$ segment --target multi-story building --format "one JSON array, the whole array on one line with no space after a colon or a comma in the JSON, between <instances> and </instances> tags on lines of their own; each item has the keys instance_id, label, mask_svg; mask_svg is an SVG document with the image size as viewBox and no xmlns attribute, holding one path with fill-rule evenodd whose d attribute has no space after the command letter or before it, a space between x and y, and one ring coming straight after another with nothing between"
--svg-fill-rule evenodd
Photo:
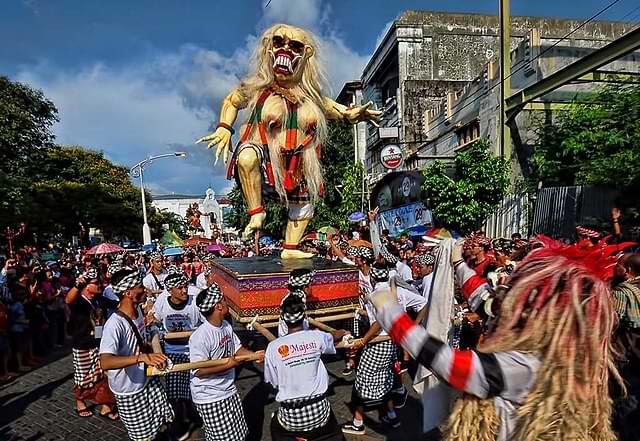
<instances>
[{"instance_id":1,"label":"multi-story building","mask_svg":"<svg viewBox=\"0 0 640 441\"><path fill-rule=\"evenodd\" d=\"M499 40L499 24L497 16L408 11L395 20L365 68L360 81L348 83L338 97L344 104L357 104L371 100L384 112L379 129L368 123L355 129L356 159L364 160L371 184L376 182L388 171L381 165L380 154L384 146L391 144L399 145L404 151L405 160L402 170L421 169L428 160L418 158L450 157L481 136L495 141L497 134L499 76L497 60ZM610 22L592 22L582 26L580 21L541 17L512 16L511 21L512 75L509 79L513 92L532 83L621 36L631 28L631 24ZM591 86L579 85L570 90L556 92L551 101L564 94L565 98ZM620 62L615 68L625 67L634 61L633 57ZM526 124L528 116L520 115L517 122ZM563 38L573 31L569 39Z\"/></svg>"}]
</instances>

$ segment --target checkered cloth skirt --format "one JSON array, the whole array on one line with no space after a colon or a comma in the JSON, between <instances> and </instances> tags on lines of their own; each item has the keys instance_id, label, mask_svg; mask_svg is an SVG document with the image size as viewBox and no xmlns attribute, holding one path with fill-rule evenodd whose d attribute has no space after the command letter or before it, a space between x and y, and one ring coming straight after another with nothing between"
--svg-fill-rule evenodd
<instances>
[{"instance_id":1,"label":"checkered cloth skirt","mask_svg":"<svg viewBox=\"0 0 640 441\"><path fill-rule=\"evenodd\" d=\"M278 410L277 415L278 420L282 427L291 432L306 432L324 426L327 422L331 413L331 409L329 401L321 395L311 396L313 397L285 401L281 404ZM310 401L310 404L303 404Z\"/></svg>"},{"instance_id":2,"label":"checkered cloth skirt","mask_svg":"<svg viewBox=\"0 0 640 441\"><path fill-rule=\"evenodd\" d=\"M166 377L166 384L167 396L169 400L177 400L182 399L187 400L191 400L190 383L190 371L185 371L183 372L169 373ZM180 353L166 353L167 357L175 364L185 363L189 363L190 359L188 354Z\"/></svg>"},{"instance_id":3,"label":"checkered cloth skirt","mask_svg":"<svg viewBox=\"0 0 640 441\"><path fill-rule=\"evenodd\" d=\"M354 387L357 394L363 401L374 401L381 400L391 391L393 384L393 366L397 356L397 347L391 340L369 345L366 345L363 349L356 372Z\"/></svg>"},{"instance_id":4,"label":"checkered cloth skirt","mask_svg":"<svg viewBox=\"0 0 640 441\"><path fill-rule=\"evenodd\" d=\"M157 434L162 425L173 421L174 417L173 408L169 405L165 391L158 377L152 377L143 390L131 395L116 395L116 399L119 415L127 431L129 438L134 441L144 441L153 439Z\"/></svg>"},{"instance_id":5,"label":"checkered cloth skirt","mask_svg":"<svg viewBox=\"0 0 640 441\"><path fill-rule=\"evenodd\" d=\"M236 393L228 398L220 401L203 404L196 403L197 410L203 420L205 432L205 437L206 441L243 441L246 437L248 433L248 429L239 395Z\"/></svg>"},{"instance_id":6,"label":"checkered cloth skirt","mask_svg":"<svg viewBox=\"0 0 640 441\"><path fill-rule=\"evenodd\" d=\"M74 371L74 380L75 386L82 389L91 388L103 378L103 372L100 367L99 358L99 348L94 348L85 350L73 348L72 352Z\"/></svg>"}]
</instances>

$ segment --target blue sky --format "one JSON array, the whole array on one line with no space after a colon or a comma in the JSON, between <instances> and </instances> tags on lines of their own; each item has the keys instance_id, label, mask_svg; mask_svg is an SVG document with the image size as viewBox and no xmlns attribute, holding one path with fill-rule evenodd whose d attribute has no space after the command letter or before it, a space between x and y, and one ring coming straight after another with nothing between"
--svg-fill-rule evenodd
<instances>
[{"instance_id":1,"label":"blue sky","mask_svg":"<svg viewBox=\"0 0 640 441\"><path fill-rule=\"evenodd\" d=\"M58 106L61 121L54 129L60 144L77 144L104 151L112 161L129 166L148 155L183 150L189 152L189 158L158 161L149 168L145 175L153 192L202 193L211 184L218 194L230 188L221 165L213 166L212 153L192 141L207 133L217 114L220 101L245 73L256 36L268 25L278 22L300 25L314 31L322 43L326 69L334 89L338 90L344 81L358 77L388 24L402 12L409 9L461 12L496 13L498 0L421 1L361 0L272 0L266 9L267 0L174 0L3 0L0 10L0 73L41 89ZM542 15L586 19L614 0L512 0L512 14L517 15ZM637 21L637 0L620 0L602 19Z\"/></svg>"}]
</instances>

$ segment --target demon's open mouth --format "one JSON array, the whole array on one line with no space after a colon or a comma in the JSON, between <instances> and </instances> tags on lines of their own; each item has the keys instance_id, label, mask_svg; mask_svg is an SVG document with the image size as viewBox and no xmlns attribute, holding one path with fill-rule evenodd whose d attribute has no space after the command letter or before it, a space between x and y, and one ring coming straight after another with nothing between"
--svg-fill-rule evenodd
<instances>
[{"instance_id":1,"label":"demon's open mouth","mask_svg":"<svg viewBox=\"0 0 640 441\"><path fill-rule=\"evenodd\" d=\"M294 55L293 53L283 49L272 52L273 62L273 68L274 72L285 75L291 75L295 70L302 55Z\"/></svg>"}]
</instances>

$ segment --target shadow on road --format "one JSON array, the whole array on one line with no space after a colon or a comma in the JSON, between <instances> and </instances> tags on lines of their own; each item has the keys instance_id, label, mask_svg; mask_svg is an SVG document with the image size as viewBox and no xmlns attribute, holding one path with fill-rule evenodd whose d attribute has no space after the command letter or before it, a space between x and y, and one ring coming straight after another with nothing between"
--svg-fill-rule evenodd
<instances>
[{"instance_id":1,"label":"shadow on road","mask_svg":"<svg viewBox=\"0 0 640 441\"><path fill-rule=\"evenodd\" d=\"M0 427L2 428L10 422L22 417L26 408L31 404L43 398L50 398L53 391L61 385L73 378L73 372L54 381L52 381L34 389L11 401L15 396L21 394L12 394L8 396L2 397L2 402L0 408ZM7 439L5 438L0 436L0 439Z\"/></svg>"}]
</instances>

